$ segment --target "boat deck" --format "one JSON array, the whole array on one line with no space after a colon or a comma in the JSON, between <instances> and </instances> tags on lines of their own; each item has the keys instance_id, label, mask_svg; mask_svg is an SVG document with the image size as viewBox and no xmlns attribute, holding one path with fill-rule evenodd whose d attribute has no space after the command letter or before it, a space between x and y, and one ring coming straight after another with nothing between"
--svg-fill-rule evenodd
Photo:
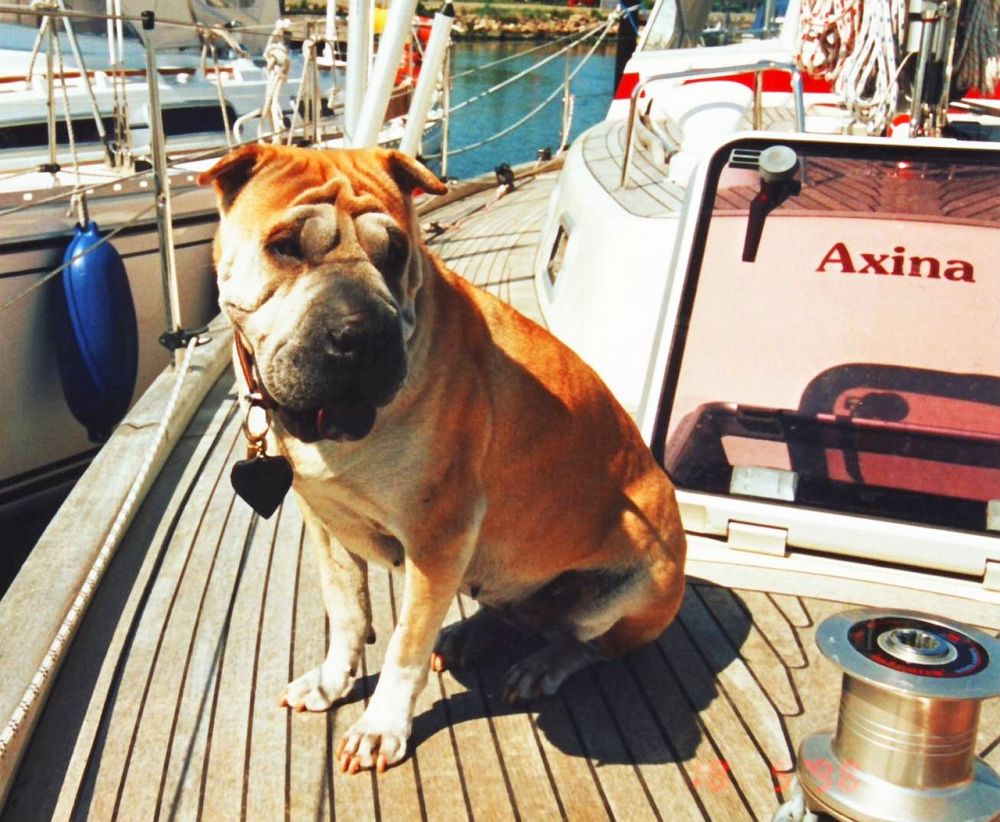
<instances>
[{"instance_id":1,"label":"boat deck","mask_svg":"<svg viewBox=\"0 0 1000 822\"><path fill-rule=\"evenodd\" d=\"M260 519L232 493L227 474L243 450L233 377L227 369L190 423L125 537L88 611L54 685L4 809L2 820L83 819L402 819L767 819L787 792L796 745L810 732L834 725L840 677L814 646L815 625L845 607L843 602L721 587L691 578L680 617L656 642L622 660L579 673L554 699L510 708L500 700L503 671L523 648L506 647L481 670L432 675L416 707L411 756L382 775L343 776L332 764L338 737L360 716L382 663L401 593L400 578L378 568L369 576L377 641L366 649L363 671L353 692L333 712L295 714L275 704L286 681L322 660L327 629L313 558L295 504L286 504L269 520ZM533 237L553 177L540 177L498 201L490 191L423 218L446 229L435 241L437 251L471 279L518 301L531 297L530 265ZM985 706L977 749L995 769L1000 767L1000 711L995 700ZM467 616L475 604L459 598L447 621ZM850 780L850 774L829 773L830 780Z\"/></svg>"},{"instance_id":2,"label":"boat deck","mask_svg":"<svg viewBox=\"0 0 1000 822\"><path fill-rule=\"evenodd\" d=\"M667 175L667 166L653 158L653 154L637 135L634 139L628 183L624 188L620 185L627 130L626 120L609 120L594 126L584 135L582 148L584 162L595 179L608 195L633 216L648 218L660 218L678 214L683 206L688 186L670 180ZM787 105L763 110L762 130L779 131L791 130L794 112ZM740 131L751 130L751 114L745 116ZM670 128L675 139L680 136L677 127L664 123L664 128Z\"/></svg>"}]
</instances>

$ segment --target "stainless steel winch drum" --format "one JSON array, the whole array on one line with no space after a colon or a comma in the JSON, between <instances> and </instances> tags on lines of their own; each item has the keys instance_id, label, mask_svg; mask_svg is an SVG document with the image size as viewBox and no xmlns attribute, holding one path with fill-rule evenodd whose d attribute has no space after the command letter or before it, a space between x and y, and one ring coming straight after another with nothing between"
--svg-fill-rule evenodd
<instances>
[{"instance_id":1,"label":"stainless steel winch drum","mask_svg":"<svg viewBox=\"0 0 1000 822\"><path fill-rule=\"evenodd\" d=\"M975 752L981 701L1000 695L1000 642L985 633L959 624L914 612L855 609L827 618L817 629L816 641L822 653L843 670L842 694L836 732L815 734L804 740L798 754L797 775L809 809L847 820L891 820L895 822L965 822L1000 819L1000 777Z\"/></svg>"}]
</instances>

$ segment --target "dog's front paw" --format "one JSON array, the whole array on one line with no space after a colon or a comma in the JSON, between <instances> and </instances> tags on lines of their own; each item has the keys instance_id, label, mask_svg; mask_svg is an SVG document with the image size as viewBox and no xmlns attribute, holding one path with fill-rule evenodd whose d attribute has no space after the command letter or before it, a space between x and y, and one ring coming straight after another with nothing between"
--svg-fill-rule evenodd
<instances>
[{"instance_id":1,"label":"dog's front paw","mask_svg":"<svg viewBox=\"0 0 1000 822\"><path fill-rule=\"evenodd\" d=\"M399 727L386 726L385 722L377 718L369 718L370 708L341 740L337 749L336 756L341 771L353 774L363 769L377 768L380 773L405 758L410 728L408 723Z\"/></svg>"},{"instance_id":2,"label":"dog's front paw","mask_svg":"<svg viewBox=\"0 0 1000 822\"><path fill-rule=\"evenodd\" d=\"M350 689L353 678L353 672L342 667L324 663L323 665L308 672L287 685L279 700L279 706L292 708L298 711L325 711L335 702L345 696Z\"/></svg>"}]
</instances>

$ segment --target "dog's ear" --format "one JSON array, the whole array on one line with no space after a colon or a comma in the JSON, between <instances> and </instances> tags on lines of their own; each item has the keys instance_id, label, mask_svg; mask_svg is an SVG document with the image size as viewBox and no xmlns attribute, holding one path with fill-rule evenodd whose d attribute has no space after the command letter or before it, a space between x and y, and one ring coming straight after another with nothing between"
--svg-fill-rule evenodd
<instances>
[{"instance_id":1,"label":"dog's ear","mask_svg":"<svg viewBox=\"0 0 1000 822\"><path fill-rule=\"evenodd\" d=\"M223 214L227 213L240 191L264 162L269 151L269 147L259 144L248 144L233 150L223 157L212 167L198 176L197 183L202 186L213 183L218 197L219 209Z\"/></svg>"},{"instance_id":2,"label":"dog's ear","mask_svg":"<svg viewBox=\"0 0 1000 822\"><path fill-rule=\"evenodd\" d=\"M447 193L448 187L424 165L408 155L398 150L387 150L385 154L387 168L396 183L403 192L409 196L417 189L434 194L442 194Z\"/></svg>"}]
</instances>

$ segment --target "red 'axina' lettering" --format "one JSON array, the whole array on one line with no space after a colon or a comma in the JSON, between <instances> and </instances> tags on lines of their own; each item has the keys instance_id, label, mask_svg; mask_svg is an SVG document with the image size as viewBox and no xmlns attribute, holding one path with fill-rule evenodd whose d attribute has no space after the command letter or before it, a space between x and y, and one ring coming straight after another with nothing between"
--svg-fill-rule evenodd
<instances>
[{"instance_id":1,"label":"red 'axina' lettering","mask_svg":"<svg viewBox=\"0 0 1000 822\"><path fill-rule=\"evenodd\" d=\"M836 242L822 259L816 269L817 273L837 272L849 274L869 274L889 276L904 276L974 283L974 266L968 260L950 259L944 262L935 257L914 255L907 257L905 247L895 246L892 254L868 252L852 253L844 242Z\"/></svg>"}]
</instances>

